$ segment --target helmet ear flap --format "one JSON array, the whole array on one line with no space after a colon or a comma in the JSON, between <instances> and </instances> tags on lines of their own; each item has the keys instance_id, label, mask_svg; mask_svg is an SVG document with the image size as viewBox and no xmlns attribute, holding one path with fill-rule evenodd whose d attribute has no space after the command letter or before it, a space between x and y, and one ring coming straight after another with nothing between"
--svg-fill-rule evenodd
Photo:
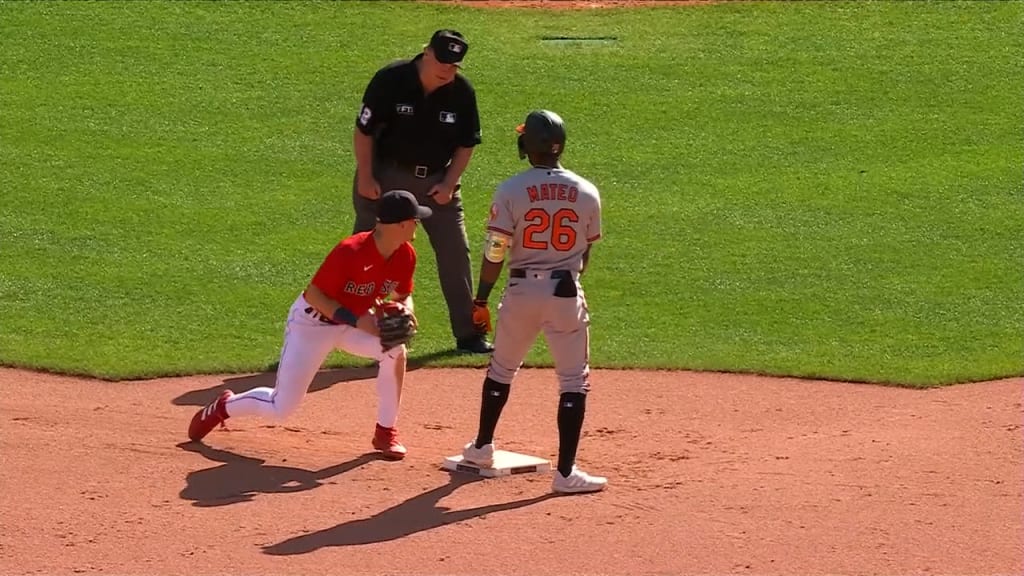
<instances>
[{"instance_id":1,"label":"helmet ear flap","mask_svg":"<svg viewBox=\"0 0 1024 576\"><path fill-rule=\"evenodd\" d=\"M517 139L517 143L519 158L521 160L526 158L526 153L524 141L524 135L520 134Z\"/></svg>"}]
</instances>

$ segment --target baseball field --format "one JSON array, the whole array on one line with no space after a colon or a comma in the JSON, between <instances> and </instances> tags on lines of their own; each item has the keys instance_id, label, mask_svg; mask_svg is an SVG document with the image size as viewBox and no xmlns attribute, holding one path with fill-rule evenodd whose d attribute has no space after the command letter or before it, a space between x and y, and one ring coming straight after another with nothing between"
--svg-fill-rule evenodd
<instances>
[{"instance_id":1,"label":"baseball field","mask_svg":"<svg viewBox=\"0 0 1024 576\"><path fill-rule=\"evenodd\" d=\"M106 2L0 2L0 502L0 573L551 574L1022 574L1024 568L1024 2ZM439 469L474 434L486 356L455 355L428 239L419 235L416 301L421 330L413 342L399 426L411 454L402 462L381 461L371 450L375 366L342 354L331 355L296 415L283 423L233 419L201 443L186 442L188 418L222 391L273 385L287 308L333 245L351 231L352 129L366 83L380 65L418 53L435 28L460 29L470 44L463 71L477 89L484 137L462 182L475 270L495 184L520 170L513 128L534 108L556 110L569 129L564 164L594 182L602 192L604 232L583 281L591 311L593 383L578 461L609 480L607 492L579 497L552 498L546 474L486 480ZM545 342L539 339L515 383L496 438L502 448L553 459L557 451L556 385Z\"/></svg>"}]
</instances>

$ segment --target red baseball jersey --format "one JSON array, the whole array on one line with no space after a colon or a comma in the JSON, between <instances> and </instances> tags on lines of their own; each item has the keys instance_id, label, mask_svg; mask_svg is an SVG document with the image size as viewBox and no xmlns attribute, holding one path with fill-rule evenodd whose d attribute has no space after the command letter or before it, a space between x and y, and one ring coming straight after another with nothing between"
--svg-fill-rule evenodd
<instances>
[{"instance_id":1,"label":"red baseball jersey","mask_svg":"<svg viewBox=\"0 0 1024 576\"><path fill-rule=\"evenodd\" d=\"M366 313L373 305L376 298L383 298L393 292L402 295L411 294L413 290L413 275L417 256L412 245L405 241L386 261L378 250L372 236L372 231L355 234L343 240L332 249L313 277L312 284L358 317Z\"/></svg>"}]
</instances>

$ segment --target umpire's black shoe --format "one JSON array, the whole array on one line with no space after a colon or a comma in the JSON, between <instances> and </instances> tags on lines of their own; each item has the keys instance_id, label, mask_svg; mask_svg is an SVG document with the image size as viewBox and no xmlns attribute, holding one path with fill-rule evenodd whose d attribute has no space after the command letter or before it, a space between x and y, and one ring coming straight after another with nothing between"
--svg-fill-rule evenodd
<instances>
[{"instance_id":1,"label":"umpire's black shoe","mask_svg":"<svg viewBox=\"0 0 1024 576\"><path fill-rule=\"evenodd\" d=\"M462 352L481 354L485 354L493 352L494 348L482 335L475 335L475 336L457 339L457 349Z\"/></svg>"}]
</instances>

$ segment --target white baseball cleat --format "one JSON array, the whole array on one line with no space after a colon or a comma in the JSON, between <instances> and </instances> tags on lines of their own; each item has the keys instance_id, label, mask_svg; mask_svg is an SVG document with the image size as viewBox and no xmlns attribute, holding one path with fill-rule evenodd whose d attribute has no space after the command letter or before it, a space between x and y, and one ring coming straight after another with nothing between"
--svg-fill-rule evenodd
<instances>
[{"instance_id":1,"label":"white baseball cleat","mask_svg":"<svg viewBox=\"0 0 1024 576\"><path fill-rule=\"evenodd\" d=\"M557 493L569 494L578 493L596 492L604 489L607 484L607 478L590 475L574 466L571 473L568 477L563 476L557 469L553 472L552 490Z\"/></svg>"},{"instance_id":2,"label":"white baseball cleat","mask_svg":"<svg viewBox=\"0 0 1024 576\"><path fill-rule=\"evenodd\" d=\"M494 456L495 448L493 442L476 449L475 440L465 445L462 453L464 461L477 465L484 468L493 468L494 462Z\"/></svg>"}]
</instances>

